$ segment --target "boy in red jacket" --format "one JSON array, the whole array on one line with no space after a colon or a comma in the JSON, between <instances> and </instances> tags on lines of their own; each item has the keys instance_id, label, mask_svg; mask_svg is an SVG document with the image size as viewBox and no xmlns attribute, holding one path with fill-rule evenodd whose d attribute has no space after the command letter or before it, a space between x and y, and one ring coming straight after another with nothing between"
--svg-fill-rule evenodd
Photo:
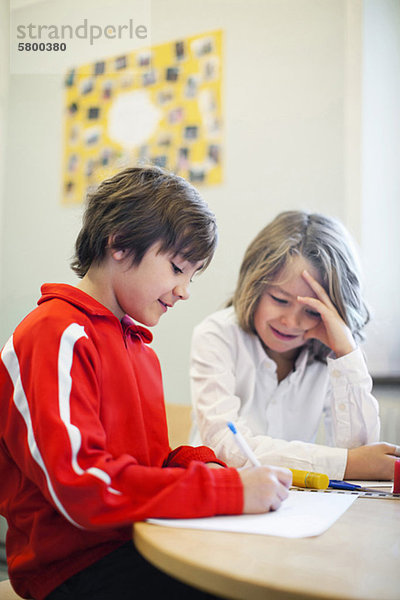
<instances>
[{"instance_id":1,"label":"boy in red jacket","mask_svg":"<svg viewBox=\"0 0 400 600\"><path fill-rule=\"evenodd\" d=\"M132 320L151 327L181 299L188 299L190 279L209 264L216 246L216 220L194 188L183 179L156 168L130 168L103 182L88 201L72 267L81 279L77 287L61 284L43 284L39 306L23 320L0 353L0 511L8 520L7 551L10 580L19 595L40 600L132 598L162 594L164 598L202 597L202 593L171 579L143 561L131 542L131 523L151 517L192 517L276 510L286 495L292 476L284 469L265 467L240 471L226 468L209 448L182 446L172 451L169 447L160 369L157 357L149 346L153 334Z\"/></svg>"}]
</instances>

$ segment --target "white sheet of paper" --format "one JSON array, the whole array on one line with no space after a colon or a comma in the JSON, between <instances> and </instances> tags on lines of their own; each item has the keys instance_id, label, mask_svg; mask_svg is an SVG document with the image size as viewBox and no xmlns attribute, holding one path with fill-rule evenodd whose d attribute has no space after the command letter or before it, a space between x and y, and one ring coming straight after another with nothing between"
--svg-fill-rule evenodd
<instances>
[{"instance_id":1,"label":"white sheet of paper","mask_svg":"<svg viewBox=\"0 0 400 600\"><path fill-rule=\"evenodd\" d=\"M149 523L166 526L184 528L250 533L293 538L315 536L322 534L348 509L358 496L351 494L332 494L308 493L291 490L288 497L277 511L255 515L218 516L212 517L189 519L148 519Z\"/></svg>"}]
</instances>

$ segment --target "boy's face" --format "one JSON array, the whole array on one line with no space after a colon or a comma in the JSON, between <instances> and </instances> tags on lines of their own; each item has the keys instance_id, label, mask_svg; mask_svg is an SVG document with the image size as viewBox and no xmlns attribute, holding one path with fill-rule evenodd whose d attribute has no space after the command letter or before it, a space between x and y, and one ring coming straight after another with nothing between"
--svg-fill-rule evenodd
<instances>
[{"instance_id":1,"label":"boy's face","mask_svg":"<svg viewBox=\"0 0 400 600\"><path fill-rule=\"evenodd\" d=\"M160 245L158 241L147 251L139 264L132 266L132 257L127 255L126 251L116 250L110 252L110 286L107 306L120 319L126 314L146 326L153 326L157 324L161 316L179 300L189 299L189 287L192 277L202 266L202 261L194 264L179 256L159 252Z\"/></svg>"}]
</instances>

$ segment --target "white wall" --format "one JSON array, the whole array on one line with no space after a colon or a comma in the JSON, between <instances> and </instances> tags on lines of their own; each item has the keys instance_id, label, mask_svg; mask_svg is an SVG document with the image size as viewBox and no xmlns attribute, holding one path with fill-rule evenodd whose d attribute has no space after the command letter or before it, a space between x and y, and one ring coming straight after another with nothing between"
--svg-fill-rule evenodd
<instances>
[{"instance_id":1,"label":"white wall","mask_svg":"<svg viewBox=\"0 0 400 600\"><path fill-rule=\"evenodd\" d=\"M348 222L345 182L346 143L345 116L347 109L346 81L345 77L347 22L346 2L336 1L252 1L248 3L223 1L207 3L194 22L192 14L180 19L175 35L221 27L225 32L225 62L226 166L225 183L217 188L205 190L205 195L217 215L220 232L220 242L217 254L209 270L194 283L190 301L170 315L158 326L156 345L163 360L168 400L189 401L188 373L189 331L204 316L222 305L234 289L238 269L245 248L260 228L281 210L300 207L330 213ZM157 27L153 27L153 39L167 39L171 27L166 5L165 12L157 15Z\"/></svg>"},{"instance_id":2,"label":"white wall","mask_svg":"<svg viewBox=\"0 0 400 600\"><path fill-rule=\"evenodd\" d=\"M362 218L362 241L366 280L366 292L374 311L374 318L367 330L368 334L366 349L370 361L377 373L388 372L400 376L400 218L400 0L366 0L364 8L363 79L363 166L362 173L363 195Z\"/></svg>"},{"instance_id":3,"label":"white wall","mask_svg":"<svg viewBox=\"0 0 400 600\"><path fill-rule=\"evenodd\" d=\"M5 170L5 163L6 141L5 134L6 130L7 116L8 84L8 22L9 18L8 11L8 3L4 0L0 0L0 56L4 57L0 64L0 291L2 288L2 258L3 254L2 239L1 233L3 229L4 186ZM1 543L5 540L6 526L6 522L4 518L0 516L0 551L1 549Z\"/></svg>"},{"instance_id":4,"label":"white wall","mask_svg":"<svg viewBox=\"0 0 400 600\"><path fill-rule=\"evenodd\" d=\"M0 55L2 59L0 62L0 291L2 288L3 254L2 239L1 234L3 227L3 214L5 202L4 197L5 190L6 144L7 111L8 99L8 93L9 73L8 64L9 30L8 26L9 18L8 2L5 0L0 0Z\"/></svg>"},{"instance_id":5,"label":"white wall","mask_svg":"<svg viewBox=\"0 0 400 600\"><path fill-rule=\"evenodd\" d=\"M220 307L234 289L237 271L245 248L260 228L281 210L292 208L316 210L337 216L345 222L359 239L361 230L360 120L361 102L361 0L204 0L190 3L185 0L151 0L151 42L155 44L219 28L225 32L224 98L225 112L225 175L223 184L203 189L203 195L217 215L220 232L219 250L209 270L192 284L192 299L168 314L154 331L156 348L163 367L167 401L189 402L188 359L191 330L204 315ZM61 133L62 129L62 74L11 75L9 85L9 129L6 164L6 198L3 208L3 240L0 343L4 342L17 323L35 305L42 281L76 281L68 265L80 220L81 208L60 206ZM56 15L68 9L93 20L105 18L110 10L113 19L123 22L135 15L135 2L116 0L109 9L108 3L95 0L73 0L69 3L53 0L19 9L17 17L29 19L38 14ZM116 54L112 46L99 44L95 47L99 57ZM80 48L76 56L76 63L85 63L90 55Z\"/></svg>"}]
</instances>

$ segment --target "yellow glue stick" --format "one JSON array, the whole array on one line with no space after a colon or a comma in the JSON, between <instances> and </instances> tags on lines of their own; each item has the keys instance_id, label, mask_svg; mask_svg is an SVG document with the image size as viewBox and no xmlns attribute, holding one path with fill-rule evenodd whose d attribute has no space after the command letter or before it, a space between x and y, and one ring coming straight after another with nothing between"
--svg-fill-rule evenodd
<instances>
[{"instance_id":1,"label":"yellow glue stick","mask_svg":"<svg viewBox=\"0 0 400 600\"><path fill-rule=\"evenodd\" d=\"M299 470L293 469L288 469L292 472L293 478L292 485L298 487L311 488L320 489L324 489L328 488L329 484L329 477L325 474L318 473Z\"/></svg>"}]
</instances>

